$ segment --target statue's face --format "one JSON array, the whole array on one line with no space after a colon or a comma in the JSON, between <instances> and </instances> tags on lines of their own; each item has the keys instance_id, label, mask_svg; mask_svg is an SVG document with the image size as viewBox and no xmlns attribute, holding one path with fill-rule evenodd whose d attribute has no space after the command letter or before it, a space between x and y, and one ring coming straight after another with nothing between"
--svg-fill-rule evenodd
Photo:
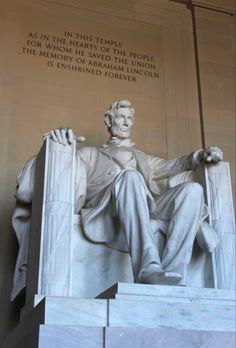
<instances>
[{"instance_id":1,"label":"statue's face","mask_svg":"<svg viewBox=\"0 0 236 348\"><path fill-rule=\"evenodd\" d=\"M134 123L134 117L132 113L129 108L121 108L116 111L116 115L111 120L111 126L110 131L112 136L115 136L121 139L124 139L129 138L131 129Z\"/></svg>"}]
</instances>

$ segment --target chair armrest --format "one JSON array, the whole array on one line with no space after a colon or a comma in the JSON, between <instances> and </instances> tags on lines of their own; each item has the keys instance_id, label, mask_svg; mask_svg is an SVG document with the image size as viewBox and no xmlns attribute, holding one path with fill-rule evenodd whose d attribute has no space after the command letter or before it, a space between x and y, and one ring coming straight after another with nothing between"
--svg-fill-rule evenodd
<instances>
[{"instance_id":1,"label":"chair armrest","mask_svg":"<svg viewBox=\"0 0 236 348\"><path fill-rule=\"evenodd\" d=\"M218 235L220 240L219 244L213 253L212 258L214 281L215 288L226 289L235 289L235 228L234 210L231 183L229 163L222 161L214 165L203 165L198 167L195 172L195 180L202 184L204 188L206 201L209 211L209 224L214 228Z\"/></svg>"},{"instance_id":2,"label":"chair armrest","mask_svg":"<svg viewBox=\"0 0 236 348\"><path fill-rule=\"evenodd\" d=\"M47 137L36 159L35 182L32 204L32 219L30 235L29 254L29 263L27 287L27 299L30 301L35 294L55 296L69 296L71 288L71 259L72 255L71 248L71 236L73 229L74 201L74 169L75 143L65 146L55 142Z\"/></svg>"}]
</instances>

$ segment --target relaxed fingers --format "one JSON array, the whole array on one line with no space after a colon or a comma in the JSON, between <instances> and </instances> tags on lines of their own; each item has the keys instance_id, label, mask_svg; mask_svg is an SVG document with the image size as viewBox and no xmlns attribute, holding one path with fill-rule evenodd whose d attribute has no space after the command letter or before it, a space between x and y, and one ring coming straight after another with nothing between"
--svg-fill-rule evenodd
<instances>
[{"instance_id":1,"label":"relaxed fingers","mask_svg":"<svg viewBox=\"0 0 236 348\"><path fill-rule=\"evenodd\" d=\"M67 131L67 137L68 141L70 144L74 141L74 137L73 130L70 128L68 128Z\"/></svg>"},{"instance_id":2,"label":"relaxed fingers","mask_svg":"<svg viewBox=\"0 0 236 348\"><path fill-rule=\"evenodd\" d=\"M56 137L58 142L61 144L63 144L62 136L61 135L61 131L58 129L56 129L55 132Z\"/></svg>"},{"instance_id":3,"label":"relaxed fingers","mask_svg":"<svg viewBox=\"0 0 236 348\"><path fill-rule=\"evenodd\" d=\"M66 129L61 129L61 133L62 141L63 145L67 145L67 144Z\"/></svg>"},{"instance_id":4,"label":"relaxed fingers","mask_svg":"<svg viewBox=\"0 0 236 348\"><path fill-rule=\"evenodd\" d=\"M54 131L50 131L49 134L53 141L58 142L57 136L55 135Z\"/></svg>"}]
</instances>

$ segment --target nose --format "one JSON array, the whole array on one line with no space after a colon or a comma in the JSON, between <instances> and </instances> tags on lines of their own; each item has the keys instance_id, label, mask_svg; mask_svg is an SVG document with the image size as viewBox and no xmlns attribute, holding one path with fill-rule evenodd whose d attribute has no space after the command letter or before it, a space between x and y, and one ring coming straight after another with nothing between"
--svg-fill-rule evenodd
<instances>
[{"instance_id":1,"label":"nose","mask_svg":"<svg viewBox=\"0 0 236 348\"><path fill-rule=\"evenodd\" d=\"M123 124L126 126L130 125L129 124L127 116L126 118L125 116Z\"/></svg>"}]
</instances>

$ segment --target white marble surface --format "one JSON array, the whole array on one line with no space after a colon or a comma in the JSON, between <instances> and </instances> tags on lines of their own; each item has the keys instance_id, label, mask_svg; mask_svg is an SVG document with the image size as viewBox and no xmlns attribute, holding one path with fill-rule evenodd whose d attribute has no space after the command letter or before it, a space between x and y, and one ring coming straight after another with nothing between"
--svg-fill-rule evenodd
<instances>
[{"instance_id":1,"label":"white marble surface","mask_svg":"<svg viewBox=\"0 0 236 348\"><path fill-rule=\"evenodd\" d=\"M38 282L38 294L46 294L49 296L71 296L71 274L72 244L71 240L73 231L74 197L74 162L75 144L68 146L64 146L58 143L53 142L48 139L46 141L46 149L45 166L43 206L41 236L40 258Z\"/></svg>"},{"instance_id":2,"label":"white marble surface","mask_svg":"<svg viewBox=\"0 0 236 348\"><path fill-rule=\"evenodd\" d=\"M207 201L209 208L209 221L212 226L217 232L220 239L220 242L214 251L212 255L214 278L214 283L216 288L235 290L236 282L236 261L235 263L236 255L235 249L236 241L236 236L234 212L233 198L231 185L229 164L225 162L221 162L214 166L206 167L206 179Z\"/></svg>"},{"instance_id":3,"label":"white marble surface","mask_svg":"<svg viewBox=\"0 0 236 348\"><path fill-rule=\"evenodd\" d=\"M234 291L229 290L200 288L182 287L177 286L151 285L140 284L122 283L117 283L99 295L98 298L110 298L117 299L123 296L123 298L130 299L134 296L138 299L141 300L150 298L158 300L165 299L168 301L175 301L182 300L186 302L199 301L203 300L212 303L219 302L225 304L234 304L236 295Z\"/></svg>"},{"instance_id":4,"label":"white marble surface","mask_svg":"<svg viewBox=\"0 0 236 348\"><path fill-rule=\"evenodd\" d=\"M132 327L136 326L141 327L155 328L166 327L181 329L202 330L235 331L235 293L232 291L212 289L199 289L174 286L147 285L139 284L119 283L110 289L110 300L102 299L87 299L52 297L46 297L37 307L41 308L43 305L44 319L42 323L50 325L65 325L127 327Z\"/></svg>"},{"instance_id":5,"label":"white marble surface","mask_svg":"<svg viewBox=\"0 0 236 348\"><path fill-rule=\"evenodd\" d=\"M116 329L111 335L106 336L106 347L118 347L119 342L123 342L124 346L139 347L149 348L152 342L161 328L167 329L159 336L160 345L169 331L171 347L175 339L186 344L194 343L197 348L197 343L202 342L203 346L207 348L211 338L219 342L225 342L216 339L221 331L223 339L227 338L230 345L235 334L235 308L234 293L229 291L212 289L192 289L180 287L121 283L110 289L110 297L118 297L113 299L88 299L53 297L46 297L31 311L27 313L23 319L8 337L4 348L34 348L39 346L29 345L28 342L35 342L35 336L39 335L38 329L40 324L40 336L45 344L39 348L52 348L55 343L55 348L66 347L81 347L75 342L87 342L80 348L94 348L94 342L98 342L96 347L100 348L101 331L104 327L108 329ZM144 340L140 332L150 332L150 339ZM132 332L139 332L139 339L132 337ZM193 333L194 341L190 341L190 332ZM94 333L94 337L87 332ZM222 346L228 348L232 346ZM101 329L96 331L97 327ZM89 332L88 328L92 328Z\"/></svg>"},{"instance_id":6,"label":"white marble surface","mask_svg":"<svg viewBox=\"0 0 236 348\"><path fill-rule=\"evenodd\" d=\"M119 300L109 300L109 327L137 327L160 328L172 328L179 329L229 331L231 332L235 331L235 307L228 305L193 303L182 303L176 302L173 304L172 302L156 301Z\"/></svg>"},{"instance_id":7,"label":"white marble surface","mask_svg":"<svg viewBox=\"0 0 236 348\"><path fill-rule=\"evenodd\" d=\"M133 275L130 254L109 248L104 244L92 243L85 238L82 231L80 223L80 215L74 215L74 232L72 237L73 249L73 260L71 269L72 281L72 296L87 298L93 298L106 289L110 287L117 282L126 282L133 283Z\"/></svg>"},{"instance_id":8,"label":"white marble surface","mask_svg":"<svg viewBox=\"0 0 236 348\"><path fill-rule=\"evenodd\" d=\"M156 329L134 328L106 328L105 334L106 344L106 348L121 348L119 347L131 348L182 348L235 348L235 333L211 331L178 330L172 329Z\"/></svg>"},{"instance_id":9,"label":"white marble surface","mask_svg":"<svg viewBox=\"0 0 236 348\"><path fill-rule=\"evenodd\" d=\"M42 348L104 348L104 328L100 327L90 327L70 326L46 325L40 325L39 340L39 347Z\"/></svg>"},{"instance_id":10,"label":"white marble surface","mask_svg":"<svg viewBox=\"0 0 236 348\"><path fill-rule=\"evenodd\" d=\"M106 326L107 322L107 300L80 299L76 298L50 297L46 297L44 301L44 323L50 325L70 325L93 326Z\"/></svg>"},{"instance_id":11,"label":"white marble surface","mask_svg":"<svg viewBox=\"0 0 236 348\"><path fill-rule=\"evenodd\" d=\"M235 291L216 289L207 289L170 286L118 283L100 295L103 298L110 298L109 303L109 326L116 327L139 327L160 328L164 327L169 328L197 330L235 331Z\"/></svg>"},{"instance_id":12,"label":"white marble surface","mask_svg":"<svg viewBox=\"0 0 236 348\"><path fill-rule=\"evenodd\" d=\"M203 331L167 329L134 328L130 327L114 328L107 327L103 328L72 326L64 325L60 326L56 325L41 325L30 332L12 345L4 348L105 348L118 348L122 347L129 348L158 348L162 347L185 348L235 348L235 334L231 332L217 331Z\"/></svg>"},{"instance_id":13,"label":"white marble surface","mask_svg":"<svg viewBox=\"0 0 236 348\"><path fill-rule=\"evenodd\" d=\"M128 295L118 294L117 296L116 294L116 299L121 300L134 300L141 301L139 300L146 301L161 301L171 303L177 303L175 302L182 303L187 303L206 304L211 305L213 304L222 305L222 304L227 306L227 305L231 306L232 305L232 301L228 300L223 300L217 299L219 300L214 300L209 298L205 298L189 297L191 298L183 297L179 297L175 298L174 296L170 297L169 298L163 295L164 296L159 296L139 295Z\"/></svg>"}]
</instances>

